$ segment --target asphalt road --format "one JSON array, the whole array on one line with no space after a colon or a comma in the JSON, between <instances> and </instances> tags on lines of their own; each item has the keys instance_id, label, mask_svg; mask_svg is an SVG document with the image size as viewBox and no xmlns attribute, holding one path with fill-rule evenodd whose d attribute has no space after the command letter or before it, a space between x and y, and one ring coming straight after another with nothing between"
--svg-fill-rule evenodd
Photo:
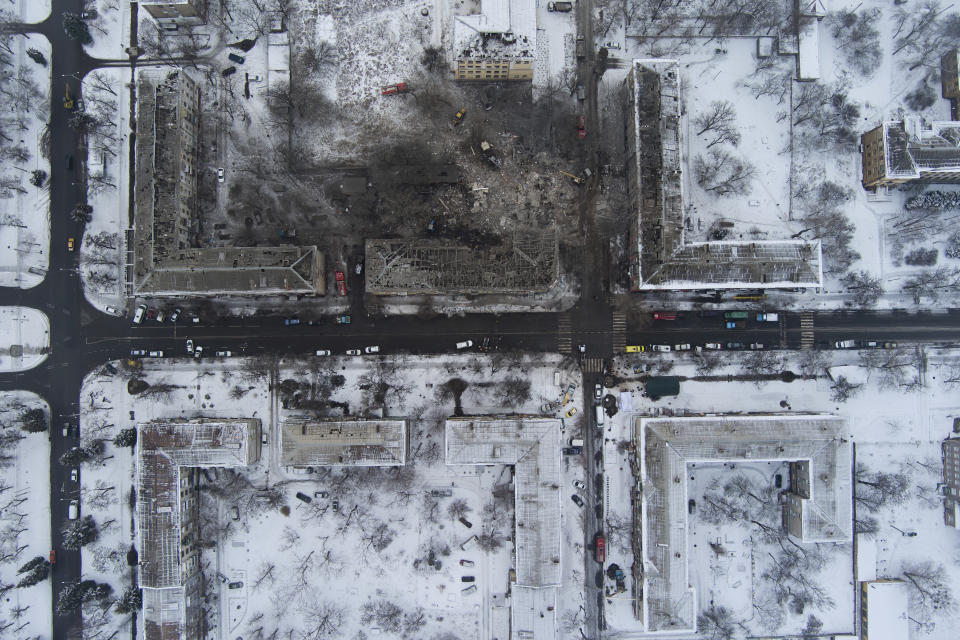
<instances>
[{"instance_id":1,"label":"asphalt road","mask_svg":"<svg viewBox=\"0 0 960 640\"><path fill-rule=\"evenodd\" d=\"M31 290L0 289L0 305L21 305L40 309L49 315L52 352L42 365L24 373L0 374L0 389L29 389L46 399L51 409L51 533L57 560L53 575L54 604L64 583L80 579L80 553L62 549L60 529L66 520L67 504L78 492L57 458L79 442L76 433L63 437L63 424L76 424L83 375L105 362L128 356L133 349L163 350L166 356L186 357L185 338L190 338L210 355L219 350L230 350L234 356L263 354L310 355L317 349L329 349L335 354L376 344L384 354L452 352L458 340L472 338L477 345L486 335L498 349L538 352L558 352L560 322L570 322L569 340L575 353L577 344L586 344L585 359L610 359L613 338L604 247L606 240L594 232L591 222L596 181L587 181L581 206L584 246L578 271L584 285L580 302L566 314L507 314L425 319L414 317L368 317L362 314L362 290L355 284L351 292L352 324L336 326L329 317L317 325L284 326L281 318L259 316L219 320L204 316L200 324L191 324L184 315L179 323L145 321L141 326L94 309L84 300L76 270L77 253L67 251L67 239L72 236L80 247L83 228L70 220L68 213L83 197L78 181L79 158L75 156L72 171L66 169L64 157L77 154L78 137L68 125L69 112L62 108L63 84L69 80L73 94L80 98L79 78L101 63L88 57L77 43L64 36L60 15L63 10L79 11L82 0L54 0L53 17L29 30L45 35L52 42L51 179L51 265L44 282ZM960 309L943 313L843 312L812 314L816 346L827 347L839 339L952 343L960 337ZM803 330L800 313L781 313L781 323L747 322L745 329L727 330L721 316L690 312L673 321L656 321L626 329L626 345L641 345L720 342L761 343L767 348L799 349ZM587 613L586 637L597 638L603 625L602 591L594 581L601 567L593 558L593 540L601 528L602 468L597 455L601 451L602 431L596 428L592 414L594 384L600 381L600 373L587 367L584 374L585 447L587 490L585 589ZM593 70L595 46L592 40L592 2L577 2L578 31L585 36L587 56L577 67L589 95L585 105L589 131L597 131L597 82ZM78 614L54 617L52 637L63 638L81 622ZM582 147L584 165L595 168L596 143L589 140ZM757 306L732 303L731 308Z\"/></svg>"}]
</instances>

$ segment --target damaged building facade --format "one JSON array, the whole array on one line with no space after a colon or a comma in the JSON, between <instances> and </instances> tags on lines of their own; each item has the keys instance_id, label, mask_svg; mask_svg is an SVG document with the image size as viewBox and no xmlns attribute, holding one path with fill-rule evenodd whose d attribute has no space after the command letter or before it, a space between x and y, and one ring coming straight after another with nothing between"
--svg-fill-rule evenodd
<instances>
[{"instance_id":1,"label":"damaged building facade","mask_svg":"<svg viewBox=\"0 0 960 640\"><path fill-rule=\"evenodd\" d=\"M480 0L480 13L454 16L453 50L454 54L454 79L464 81L533 81L537 29L535 0Z\"/></svg>"},{"instance_id":2,"label":"damaged building facade","mask_svg":"<svg viewBox=\"0 0 960 640\"><path fill-rule=\"evenodd\" d=\"M635 594L643 594L635 601L635 612L647 632L693 633L697 631L698 595L690 576L688 464L777 461L789 463L789 482L781 498L782 529L801 543L849 543L853 534L852 444L845 434L846 420L832 415L771 414L767 415L714 415L666 418L637 418L633 438L636 454L631 461L635 482L633 550L637 565L633 569Z\"/></svg>"},{"instance_id":3,"label":"damaged building facade","mask_svg":"<svg viewBox=\"0 0 960 640\"><path fill-rule=\"evenodd\" d=\"M626 179L632 219L629 241L629 274L633 291L670 290L820 287L823 279L820 241L787 240L777 241L723 241L689 242L686 237L683 179L684 161L681 140L681 84L679 63L675 60L648 59L635 61L621 89L621 100L625 108Z\"/></svg>"},{"instance_id":4,"label":"damaged building facade","mask_svg":"<svg viewBox=\"0 0 960 640\"><path fill-rule=\"evenodd\" d=\"M254 464L260 457L260 420L250 418L224 419L197 418L187 419L156 420L137 425L136 466L136 516L135 527L139 552L139 584L143 591L143 637L147 640L191 640L206 636L206 619L202 607L205 592L204 577L200 567L201 533L199 527L199 501L197 477L201 468L240 468Z\"/></svg>"},{"instance_id":5,"label":"damaged building facade","mask_svg":"<svg viewBox=\"0 0 960 640\"><path fill-rule=\"evenodd\" d=\"M294 294L325 295L324 257L315 246L245 247L195 247L190 240L199 224L197 208L200 95L198 84L183 69L157 77L146 71L138 76L138 109L136 141L135 217L132 241L133 271L128 277L128 295L201 296Z\"/></svg>"},{"instance_id":6,"label":"damaged building facade","mask_svg":"<svg viewBox=\"0 0 960 640\"><path fill-rule=\"evenodd\" d=\"M946 183L960 183L960 122L954 121L933 122L926 128L920 116L909 116L900 121L885 122L861 135L862 165L862 184L865 189L890 187L909 182Z\"/></svg>"},{"instance_id":7,"label":"damaged building facade","mask_svg":"<svg viewBox=\"0 0 960 640\"><path fill-rule=\"evenodd\" d=\"M292 418L280 423L280 465L292 467L337 466L402 466L406 463L408 451L408 427L406 419L340 419Z\"/></svg>"}]
</instances>

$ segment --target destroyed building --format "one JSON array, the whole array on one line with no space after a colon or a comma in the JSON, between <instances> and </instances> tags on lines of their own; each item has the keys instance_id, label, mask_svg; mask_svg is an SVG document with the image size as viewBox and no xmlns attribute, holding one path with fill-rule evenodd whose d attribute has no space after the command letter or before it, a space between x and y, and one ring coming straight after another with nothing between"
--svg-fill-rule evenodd
<instances>
[{"instance_id":1,"label":"destroyed building","mask_svg":"<svg viewBox=\"0 0 960 640\"><path fill-rule=\"evenodd\" d=\"M561 422L554 418L528 417L463 417L446 420L446 465L514 465L514 481L516 578L511 586L510 637L514 639L543 640L558 638L557 595L561 577Z\"/></svg>"},{"instance_id":2,"label":"destroyed building","mask_svg":"<svg viewBox=\"0 0 960 640\"><path fill-rule=\"evenodd\" d=\"M404 466L408 451L407 421L403 419L343 419L290 418L280 424L280 465L295 467L330 466Z\"/></svg>"},{"instance_id":3,"label":"destroyed building","mask_svg":"<svg viewBox=\"0 0 960 640\"><path fill-rule=\"evenodd\" d=\"M733 415L638 419L634 428L634 443L638 454L632 461L638 499L634 504L634 521L635 591L644 595L635 602L635 613L648 632L696 632L698 595L690 576L688 486L689 464L759 461L781 461L789 463L789 481L782 499L782 529L802 543L849 542L852 538L852 444L842 431L846 425L845 419L828 415L772 414L747 416Z\"/></svg>"},{"instance_id":4,"label":"destroyed building","mask_svg":"<svg viewBox=\"0 0 960 640\"><path fill-rule=\"evenodd\" d=\"M629 240L629 274L633 291L670 290L820 287L823 282L821 242L796 240L768 241L721 241L691 242L686 239L683 188L684 161L681 140L681 86L679 65L677 60L635 60L622 88L622 101L625 106L625 130L627 185L632 221Z\"/></svg>"},{"instance_id":5,"label":"destroyed building","mask_svg":"<svg viewBox=\"0 0 960 640\"><path fill-rule=\"evenodd\" d=\"M559 247L556 231L543 233L518 233L505 237L501 244L470 247L450 241L414 239L372 239L365 242L365 291L375 295L457 294L527 294L545 292L554 286L559 277Z\"/></svg>"},{"instance_id":6,"label":"destroyed building","mask_svg":"<svg viewBox=\"0 0 960 640\"><path fill-rule=\"evenodd\" d=\"M480 13L454 16L453 52L454 56L454 76L456 80L475 81L533 80L537 38L536 0L480 0Z\"/></svg>"},{"instance_id":7,"label":"destroyed building","mask_svg":"<svg viewBox=\"0 0 960 640\"><path fill-rule=\"evenodd\" d=\"M909 116L900 121L884 122L861 136L862 168L862 184L865 189L885 188L909 182L942 183L960 183L960 121L932 122L927 129L919 116Z\"/></svg>"},{"instance_id":8,"label":"destroyed building","mask_svg":"<svg viewBox=\"0 0 960 640\"><path fill-rule=\"evenodd\" d=\"M136 531L139 554L139 584L143 591L143 637L147 640L192 640L206 636L206 626L202 606L204 598L204 579L199 562L202 539L199 524L198 472L203 468L239 468L254 464L260 457L260 421L256 419L218 419L197 418L160 420L139 424L136 448Z\"/></svg>"},{"instance_id":9,"label":"destroyed building","mask_svg":"<svg viewBox=\"0 0 960 640\"><path fill-rule=\"evenodd\" d=\"M200 94L198 85L184 69L167 73L159 79L147 72L141 72L138 79L138 107L136 140L135 217L132 241L133 273L128 278L128 295L200 296L292 294L325 295L324 257L315 246L245 247L196 247L192 241L199 223L197 207Z\"/></svg>"},{"instance_id":10,"label":"destroyed building","mask_svg":"<svg viewBox=\"0 0 960 640\"><path fill-rule=\"evenodd\" d=\"M192 25L201 24L205 21L206 9L206 0L140 0L139 4L158 24L170 30L176 30L178 25Z\"/></svg>"}]
</instances>

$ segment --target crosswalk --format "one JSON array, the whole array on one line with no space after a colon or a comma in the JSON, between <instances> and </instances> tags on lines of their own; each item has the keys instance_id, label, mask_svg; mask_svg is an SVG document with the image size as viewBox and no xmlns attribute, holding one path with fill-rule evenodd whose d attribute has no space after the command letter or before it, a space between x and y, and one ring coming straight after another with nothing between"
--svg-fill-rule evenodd
<instances>
[{"instance_id":1,"label":"crosswalk","mask_svg":"<svg viewBox=\"0 0 960 640\"><path fill-rule=\"evenodd\" d=\"M801 312L801 318L800 322L801 330L801 349L804 350L812 349L815 343L814 330L814 312Z\"/></svg>"},{"instance_id":2,"label":"crosswalk","mask_svg":"<svg viewBox=\"0 0 960 640\"><path fill-rule=\"evenodd\" d=\"M572 353L571 322L570 314L565 313L560 313L558 319L557 332L558 352L568 354Z\"/></svg>"},{"instance_id":3,"label":"crosswalk","mask_svg":"<svg viewBox=\"0 0 960 640\"><path fill-rule=\"evenodd\" d=\"M612 312L612 353L619 354L624 352L626 344L626 317L624 312Z\"/></svg>"},{"instance_id":4,"label":"crosswalk","mask_svg":"<svg viewBox=\"0 0 960 640\"><path fill-rule=\"evenodd\" d=\"M603 359L598 357L590 357L583 360L583 371L586 373L598 373L603 372Z\"/></svg>"}]
</instances>

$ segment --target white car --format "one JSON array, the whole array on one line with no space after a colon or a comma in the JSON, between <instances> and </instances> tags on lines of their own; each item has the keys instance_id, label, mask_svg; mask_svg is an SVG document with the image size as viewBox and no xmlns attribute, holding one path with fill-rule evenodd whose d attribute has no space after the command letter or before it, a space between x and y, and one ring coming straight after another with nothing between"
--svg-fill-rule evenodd
<instances>
[{"instance_id":1,"label":"white car","mask_svg":"<svg viewBox=\"0 0 960 640\"><path fill-rule=\"evenodd\" d=\"M194 344L192 340L193 339L187 339L186 342L186 352L191 355L194 351Z\"/></svg>"},{"instance_id":2,"label":"white car","mask_svg":"<svg viewBox=\"0 0 960 640\"><path fill-rule=\"evenodd\" d=\"M573 486L577 489L581 490L585 489L585 484L583 481L579 480L574 480L573 482Z\"/></svg>"},{"instance_id":3,"label":"white car","mask_svg":"<svg viewBox=\"0 0 960 640\"><path fill-rule=\"evenodd\" d=\"M595 385L595 397L599 399L600 398L602 397L602 385L598 383L596 384Z\"/></svg>"},{"instance_id":4,"label":"white car","mask_svg":"<svg viewBox=\"0 0 960 640\"><path fill-rule=\"evenodd\" d=\"M621 45L618 43L610 41L606 42L605 42L603 46L608 49L617 50L621 49Z\"/></svg>"},{"instance_id":5,"label":"white car","mask_svg":"<svg viewBox=\"0 0 960 640\"><path fill-rule=\"evenodd\" d=\"M68 511L68 519L72 520L76 520L78 517L78 500L71 500L69 504Z\"/></svg>"},{"instance_id":6,"label":"white car","mask_svg":"<svg viewBox=\"0 0 960 640\"><path fill-rule=\"evenodd\" d=\"M78 483L78 471L76 468L72 468L70 472L71 481L74 483Z\"/></svg>"},{"instance_id":7,"label":"white car","mask_svg":"<svg viewBox=\"0 0 960 640\"><path fill-rule=\"evenodd\" d=\"M348 355L358 356L362 354L360 349L348 349L346 352L347 356Z\"/></svg>"},{"instance_id":8,"label":"white car","mask_svg":"<svg viewBox=\"0 0 960 640\"><path fill-rule=\"evenodd\" d=\"M469 348L473 346L473 341L471 340L465 340L467 341L458 342L456 343L456 347L458 350L463 349Z\"/></svg>"},{"instance_id":9,"label":"white car","mask_svg":"<svg viewBox=\"0 0 960 640\"><path fill-rule=\"evenodd\" d=\"M133 324L139 324L142 322L145 312L146 314L147 306L144 304L142 304L137 307L133 319Z\"/></svg>"},{"instance_id":10,"label":"white car","mask_svg":"<svg viewBox=\"0 0 960 640\"><path fill-rule=\"evenodd\" d=\"M148 356L151 357L155 357L160 358L164 357L164 352L161 350L157 350L155 351L149 351Z\"/></svg>"},{"instance_id":11,"label":"white car","mask_svg":"<svg viewBox=\"0 0 960 640\"><path fill-rule=\"evenodd\" d=\"M761 343L751 343L750 345L750 349L755 350L762 350L765 346Z\"/></svg>"},{"instance_id":12,"label":"white car","mask_svg":"<svg viewBox=\"0 0 960 640\"><path fill-rule=\"evenodd\" d=\"M704 346L705 349L712 350L720 350L722 347L720 343L706 343Z\"/></svg>"},{"instance_id":13,"label":"white car","mask_svg":"<svg viewBox=\"0 0 960 640\"><path fill-rule=\"evenodd\" d=\"M692 349L690 344L676 344L678 345L674 345L674 350L677 351L684 351Z\"/></svg>"},{"instance_id":14,"label":"white car","mask_svg":"<svg viewBox=\"0 0 960 640\"><path fill-rule=\"evenodd\" d=\"M203 347L201 346L197 346L194 353L194 358L200 358L202 357Z\"/></svg>"},{"instance_id":15,"label":"white car","mask_svg":"<svg viewBox=\"0 0 960 640\"><path fill-rule=\"evenodd\" d=\"M223 168L219 168L217 172L218 181L219 183L223 183L224 181L224 177L225 173Z\"/></svg>"},{"instance_id":16,"label":"white car","mask_svg":"<svg viewBox=\"0 0 960 640\"><path fill-rule=\"evenodd\" d=\"M369 346L364 349L365 353L370 354L378 353L380 351L380 347L375 345L376 346Z\"/></svg>"},{"instance_id":17,"label":"white car","mask_svg":"<svg viewBox=\"0 0 960 640\"><path fill-rule=\"evenodd\" d=\"M105 308L106 313L114 315L121 315L121 313L118 308L115 307L108 304Z\"/></svg>"},{"instance_id":18,"label":"white car","mask_svg":"<svg viewBox=\"0 0 960 640\"><path fill-rule=\"evenodd\" d=\"M133 356L145 356L147 355L147 351L142 349L135 349L130 351L130 355Z\"/></svg>"},{"instance_id":19,"label":"white car","mask_svg":"<svg viewBox=\"0 0 960 640\"><path fill-rule=\"evenodd\" d=\"M316 350L315 353L316 356L329 356L331 355L331 351L329 350Z\"/></svg>"},{"instance_id":20,"label":"white car","mask_svg":"<svg viewBox=\"0 0 960 640\"><path fill-rule=\"evenodd\" d=\"M224 350L226 351L217 351L215 355L217 356L215 357L230 357L232 356L232 352L228 350Z\"/></svg>"},{"instance_id":21,"label":"white car","mask_svg":"<svg viewBox=\"0 0 960 640\"><path fill-rule=\"evenodd\" d=\"M671 352L671 349L672 350L670 345L653 345L652 348L653 351L662 352Z\"/></svg>"}]
</instances>

